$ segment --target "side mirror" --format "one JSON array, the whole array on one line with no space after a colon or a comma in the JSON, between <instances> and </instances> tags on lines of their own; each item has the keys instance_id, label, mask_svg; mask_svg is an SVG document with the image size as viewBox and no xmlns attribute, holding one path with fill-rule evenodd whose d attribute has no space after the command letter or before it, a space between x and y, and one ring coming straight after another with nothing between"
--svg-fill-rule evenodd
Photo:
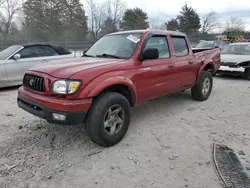
<instances>
[{"instance_id":1,"label":"side mirror","mask_svg":"<svg viewBox=\"0 0 250 188\"><path fill-rule=\"evenodd\" d=\"M12 57L16 60L21 59L21 55L20 54L16 54Z\"/></svg>"},{"instance_id":2,"label":"side mirror","mask_svg":"<svg viewBox=\"0 0 250 188\"><path fill-rule=\"evenodd\" d=\"M142 55L142 60L153 59L158 59L159 57L159 50L156 48L149 48L145 50Z\"/></svg>"}]
</instances>

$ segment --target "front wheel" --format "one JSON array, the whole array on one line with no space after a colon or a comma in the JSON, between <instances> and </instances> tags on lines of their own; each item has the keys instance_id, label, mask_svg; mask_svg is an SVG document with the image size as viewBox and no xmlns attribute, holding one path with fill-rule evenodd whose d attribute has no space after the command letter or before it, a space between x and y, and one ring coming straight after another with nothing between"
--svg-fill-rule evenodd
<instances>
[{"instance_id":1,"label":"front wheel","mask_svg":"<svg viewBox=\"0 0 250 188\"><path fill-rule=\"evenodd\" d=\"M204 101L208 99L211 93L213 85L213 80L211 72L205 71L203 72L202 72L200 76L200 80L198 84L191 89L192 97L196 100L200 101Z\"/></svg>"},{"instance_id":2,"label":"front wheel","mask_svg":"<svg viewBox=\"0 0 250 188\"><path fill-rule=\"evenodd\" d=\"M127 99L122 95L118 93L108 92L102 94L95 99L91 108L88 114L86 124L86 128L87 134L92 141L97 144L106 147L112 146L120 142L125 135L128 129L130 122L130 115L131 117L130 109L130 105Z\"/></svg>"}]
</instances>

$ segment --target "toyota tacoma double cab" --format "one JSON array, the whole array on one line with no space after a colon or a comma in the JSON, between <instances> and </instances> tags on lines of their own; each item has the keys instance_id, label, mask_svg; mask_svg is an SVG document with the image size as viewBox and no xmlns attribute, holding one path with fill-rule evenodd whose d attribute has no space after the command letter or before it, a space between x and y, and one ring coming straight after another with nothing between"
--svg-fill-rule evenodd
<instances>
[{"instance_id":1,"label":"toyota tacoma double cab","mask_svg":"<svg viewBox=\"0 0 250 188\"><path fill-rule=\"evenodd\" d=\"M173 93L179 92L191 88L192 97L196 100L201 101L207 100L212 90L213 83L213 79L212 75L219 69L220 63L220 49L214 49L205 50L199 49L192 50L188 39L186 35L180 32L161 30L135 30L131 31L125 31L109 34L103 37L99 40L79 58L64 60L59 61L36 66L26 71L23 80L23 85L18 90L18 96L17 101L20 108L34 115L44 119L51 124L72 125L83 124L90 139L94 142L105 147L109 147L114 145L121 141L127 132L130 123L131 113L131 107L150 100Z\"/></svg>"}]
</instances>

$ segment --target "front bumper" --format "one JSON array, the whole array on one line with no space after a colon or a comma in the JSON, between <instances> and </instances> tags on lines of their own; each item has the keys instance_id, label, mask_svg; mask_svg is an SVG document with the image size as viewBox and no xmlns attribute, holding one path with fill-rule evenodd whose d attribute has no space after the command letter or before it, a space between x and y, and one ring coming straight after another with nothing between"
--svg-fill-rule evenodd
<instances>
[{"instance_id":1,"label":"front bumper","mask_svg":"<svg viewBox=\"0 0 250 188\"><path fill-rule=\"evenodd\" d=\"M236 75L240 75L244 74L245 70L246 69L241 67L235 68L230 67L228 66L224 66L222 64L217 72L218 73L225 74Z\"/></svg>"},{"instance_id":2,"label":"front bumper","mask_svg":"<svg viewBox=\"0 0 250 188\"><path fill-rule=\"evenodd\" d=\"M80 100L70 100L57 98L53 97L45 96L26 91L23 87L20 87L18 91L18 95L17 102L19 107L28 112L34 115L43 119L47 120L47 122L54 124L71 125L75 125L79 124L83 122L90 107L92 103L92 99ZM59 120L54 118L53 113L55 114L59 114L65 116L65 120Z\"/></svg>"}]
</instances>

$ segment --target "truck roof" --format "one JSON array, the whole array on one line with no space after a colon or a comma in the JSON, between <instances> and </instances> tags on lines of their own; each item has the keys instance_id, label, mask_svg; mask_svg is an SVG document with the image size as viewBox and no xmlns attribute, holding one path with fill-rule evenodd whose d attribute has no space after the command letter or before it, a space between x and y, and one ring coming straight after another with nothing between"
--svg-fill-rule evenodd
<instances>
[{"instance_id":1,"label":"truck roof","mask_svg":"<svg viewBox=\"0 0 250 188\"><path fill-rule=\"evenodd\" d=\"M135 30L121 31L113 33L107 34L110 35L122 34L129 33L145 33L160 34L164 34L164 35L166 34L178 36L187 36L184 33L176 31L166 30L149 29L143 29L145 30Z\"/></svg>"}]
</instances>

